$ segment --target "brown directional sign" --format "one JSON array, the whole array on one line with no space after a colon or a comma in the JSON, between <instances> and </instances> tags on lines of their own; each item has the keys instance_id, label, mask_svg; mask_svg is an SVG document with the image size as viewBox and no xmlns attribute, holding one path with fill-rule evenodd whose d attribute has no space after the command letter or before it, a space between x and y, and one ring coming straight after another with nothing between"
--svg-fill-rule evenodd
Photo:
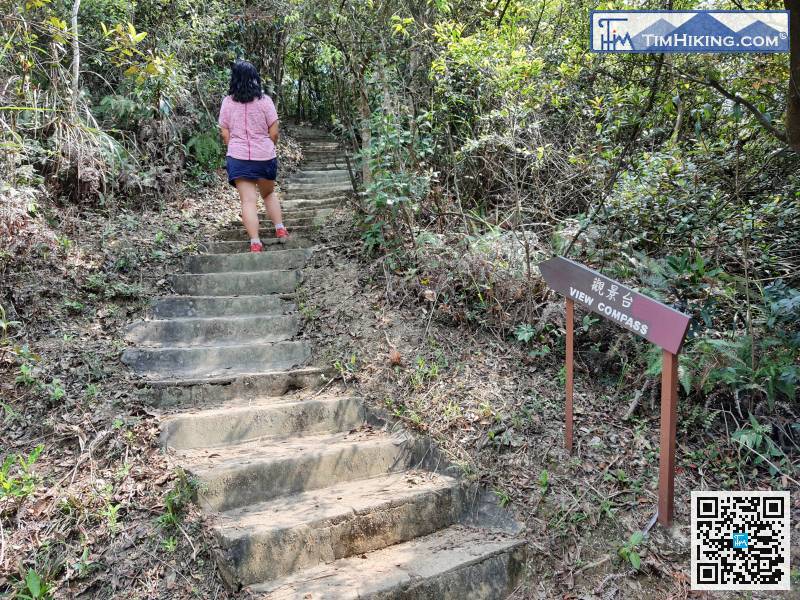
<instances>
[{"instance_id":1,"label":"brown directional sign","mask_svg":"<svg viewBox=\"0 0 800 600\"><path fill-rule=\"evenodd\" d=\"M673 354L677 354L680 350L688 328L690 317L672 308L636 292L625 286L591 269L563 257L555 257L538 264L543 277L549 286L567 298L632 332L637 334Z\"/></svg>"},{"instance_id":2,"label":"brown directional sign","mask_svg":"<svg viewBox=\"0 0 800 600\"><path fill-rule=\"evenodd\" d=\"M539 264L542 275L549 286L566 297L566 316L565 447L572 454L574 426L573 404L574 396L574 308L575 302L635 333L663 348L659 466L659 494L657 518L665 526L671 525L674 509L674 490L676 431L678 392L678 355L688 328L690 317L656 301L631 290L625 286L571 260L561 257L555 257Z\"/></svg>"}]
</instances>

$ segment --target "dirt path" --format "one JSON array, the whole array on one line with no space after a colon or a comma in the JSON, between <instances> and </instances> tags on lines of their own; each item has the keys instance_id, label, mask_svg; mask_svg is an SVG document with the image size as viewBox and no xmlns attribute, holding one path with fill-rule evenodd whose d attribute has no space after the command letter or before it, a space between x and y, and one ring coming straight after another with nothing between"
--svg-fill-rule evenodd
<instances>
[{"instance_id":1,"label":"dirt path","mask_svg":"<svg viewBox=\"0 0 800 600\"><path fill-rule=\"evenodd\" d=\"M233 224L205 247L206 254L190 257L184 273L174 275L173 288L178 295L156 299L149 319L129 326L124 361L151 385L153 402L172 411L162 422L161 440L173 460L195 479L198 504L209 513L219 547L215 550L218 566L231 590L247 589L258 597L275 599L416 598L500 598L512 591L522 571L525 545L513 523L473 487L443 472L443 463L427 441L392 429L369 412L362 399L343 393L325 393L323 371L307 365L312 351L307 341L296 339L301 326L294 293L303 280L303 266L313 249L314 233L351 187L335 141L317 130L300 130L306 160L301 171L292 176L283 204L292 241L279 245L270 231L262 231L266 251L250 255L240 224Z\"/></svg>"}]
</instances>

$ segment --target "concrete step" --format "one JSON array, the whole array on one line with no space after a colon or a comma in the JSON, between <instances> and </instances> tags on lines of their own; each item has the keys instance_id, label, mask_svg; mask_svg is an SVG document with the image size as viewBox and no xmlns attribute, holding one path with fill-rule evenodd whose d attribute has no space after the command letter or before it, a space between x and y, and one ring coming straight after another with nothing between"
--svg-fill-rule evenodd
<instances>
[{"instance_id":1,"label":"concrete step","mask_svg":"<svg viewBox=\"0 0 800 600\"><path fill-rule=\"evenodd\" d=\"M337 170L347 170L347 162L342 154L335 154L337 155L323 156L307 156L302 159L300 165L300 170L314 170L327 171L332 169Z\"/></svg>"},{"instance_id":2,"label":"concrete step","mask_svg":"<svg viewBox=\"0 0 800 600\"><path fill-rule=\"evenodd\" d=\"M348 184L348 188L338 187L325 187L315 186L302 189L291 189L286 192L284 203L303 199L307 199L311 200L341 198L346 194L352 191Z\"/></svg>"},{"instance_id":3,"label":"concrete step","mask_svg":"<svg viewBox=\"0 0 800 600\"><path fill-rule=\"evenodd\" d=\"M293 123L288 125L288 130L292 137L305 144L315 140L333 141L337 141L337 138L328 130L316 128L306 124L301 124Z\"/></svg>"},{"instance_id":4,"label":"concrete step","mask_svg":"<svg viewBox=\"0 0 800 600\"><path fill-rule=\"evenodd\" d=\"M315 139L324 139L332 141L336 141L336 137L331 132L326 129L314 126L304 122L287 121L286 125L289 132L293 137L306 143L310 140Z\"/></svg>"},{"instance_id":5,"label":"concrete step","mask_svg":"<svg viewBox=\"0 0 800 600\"><path fill-rule=\"evenodd\" d=\"M300 186L346 186L348 191L352 189L351 182L348 176L342 177L338 176L331 178L326 178L316 175L312 177L303 176L293 177L286 182L283 189L284 193L288 190L292 190Z\"/></svg>"},{"instance_id":6,"label":"concrete step","mask_svg":"<svg viewBox=\"0 0 800 600\"><path fill-rule=\"evenodd\" d=\"M463 487L455 479L427 472L414 471L386 475L363 480L352 481L242 507L221 514L214 524L214 531L221 548L218 564L228 584L232 589L262 581L275 579L305 569L347 557L370 552L432 533L455 523L463 511L464 499Z\"/></svg>"},{"instance_id":7,"label":"concrete step","mask_svg":"<svg viewBox=\"0 0 800 600\"><path fill-rule=\"evenodd\" d=\"M342 161L329 162L311 161L305 161L301 163L301 167L303 170L326 171L336 171L348 168L347 167L346 162Z\"/></svg>"},{"instance_id":8,"label":"concrete step","mask_svg":"<svg viewBox=\"0 0 800 600\"><path fill-rule=\"evenodd\" d=\"M122 360L140 375L157 380L207 378L269 372L303 365L310 357L310 348L307 343L298 341L284 341L272 343L229 344L187 347L141 348L129 348L123 352Z\"/></svg>"},{"instance_id":9,"label":"concrete step","mask_svg":"<svg viewBox=\"0 0 800 600\"><path fill-rule=\"evenodd\" d=\"M183 407L190 408L216 406L227 403L234 403L256 399L277 398L283 401L301 400L301 395L319 388L330 380L322 370L314 367L302 367L289 370L250 374L211 376L200 376L195 378L154 380L149 380L143 394L149 404L162 408Z\"/></svg>"},{"instance_id":10,"label":"concrete step","mask_svg":"<svg viewBox=\"0 0 800 600\"><path fill-rule=\"evenodd\" d=\"M249 315L245 316L199 317L165 319L135 322L128 326L125 336L126 341L138 346L153 347L181 347L222 343L276 342L293 338L300 329L300 318L296 315Z\"/></svg>"},{"instance_id":11,"label":"concrete step","mask_svg":"<svg viewBox=\"0 0 800 600\"><path fill-rule=\"evenodd\" d=\"M282 183L281 190L281 197L285 197L293 188L304 187L310 188L315 187L349 186L351 179L338 176L334 178L328 178L323 175L316 175L311 178L304 178L302 181L295 178L288 179ZM326 171L332 173L338 173L341 171L337 170L335 171ZM325 170L320 173L325 173Z\"/></svg>"},{"instance_id":12,"label":"concrete step","mask_svg":"<svg viewBox=\"0 0 800 600\"><path fill-rule=\"evenodd\" d=\"M287 198L282 204L284 219L293 218L295 212L299 210L310 210L335 209L348 201L348 197L344 196L339 193L333 196L321 195L318 197L308 197L304 191L302 194L292 195L287 196ZM311 203L307 206L297 206L295 203L301 201Z\"/></svg>"},{"instance_id":13,"label":"concrete step","mask_svg":"<svg viewBox=\"0 0 800 600\"><path fill-rule=\"evenodd\" d=\"M151 313L154 319L198 317L215 317L278 314L284 314L292 311L296 308L293 303L282 299L279 295L264 295L262 296L171 296L158 298L154 303Z\"/></svg>"},{"instance_id":14,"label":"concrete step","mask_svg":"<svg viewBox=\"0 0 800 600\"><path fill-rule=\"evenodd\" d=\"M172 281L173 288L178 294L212 296L251 295L258 295L288 293L293 292L296 287L302 280L302 270L266 270L264 271L194 274L184 274L174 275Z\"/></svg>"},{"instance_id":15,"label":"concrete step","mask_svg":"<svg viewBox=\"0 0 800 600\"><path fill-rule=\"evenodd\" d=\"M310 242L298 238L286 240L280 240L274 237L261 238L264 252L271 252L280 251L288 249L307 248L311 246ZM229 253L225 250L221 251L215 250L219 242L211 241L200 243L198 247L201 252L210 254ZM249 252L249 241L246 248ZM272 235L274 236L274 230Z\"/></svg>"},{"instance_id":16,"label":"concrete step","mask_svg":"<svg viewBox=\"0 0 800 600\"><path fill-rule=\"evenodd\" d=\"M250 252L250 246L249 242L246 238L246 233L242 233L238 240L216 241L205 242L201 247L201 250L213 254L227 254L245 252ZM289 248L308 248L313 245L310 241L298 235L292 235L289 240L283 243L279 242L276 238L261 238L264 252L278 251L280 247Z\"/></svg>"},{"instance_id":17,"label":"concrete step","mask_svg":"<svg viewBox=\"0 0 800 600\"><path fill-rule=\"evenodd\" d=\"M298 182L288 185L285 191L285 195L286 199L302 194L315 193L333 193L340 195L346 194L352 191L352 186L348 180L343 182L330 182L323 184L315 182L306 183L302 182Z\"/></svg>"},{"instance_id":18,"label":"concrete step","mask_svg":"<svg viewBox=\"0 0 800 600\"><path fill-rule=\"evenodd\" d=\"M335 148L333 149L325 149L308 151L304 150L301 159L301 164L308 162L327 162L345 164L345 152L340 148Z\"/></svg>"},{"instance_id":19,"label":"concrete step","mask_svg":"<svg viewBox=\"0 0 800 600\"><path fill-rule=\"evenodd\" d=\"M316 210L330 208L336 208L348 201L346 196L341 195L322 199L318 198L296 198L284 200L281 204L284 213L289 213L295 210Z\"/></svg>"},{"instance_id":20,"label":"concrete step","mask_svg":"<svg viewBox=\"0 0 800 600\"><path fill-rule=\"evenodd\" d=\"M391 436L385 433L366 429L348 433L339 433L299 437L282 440L260 439L232 446L178 451L176 455L180 463L202 482L198 498L202 506L212 510L225 511L288 494L322 488L343 482L383 475L389 472L406 470L413 454L411 442L401 435Z\"/></svg>"},{"instance_id":21,"label":"concrete step","mask_svg":"<svg viewBox=\"0 0 800 600\"><path fill-rule=\"evenodd\" d=\"M205 249L214 254L229 254L250 253L250 244L246 237L246 233L242 233L238 236L238 240L228 240L208 242L204 245ZM297 235L294 239L289 241L298 241ZM264 238L261 238L262 244L264 244ZM267 251L267 247L265 244L264 251Z\"/></svg>"},{"instance_id":22,"label":"concrete step","mask_svg":"<svg viewBox=\"0 0 800 600\"><path fill-rule=\"evenodd\" d=\"M327 131L320 131L316 130L312 131L298 130L292 127L289 131L293 138L301 142L303 147L315 142L330 143L339 143L338 139Z\"/></svg>"},{"instance_id":23,"label":"concrete step","mask_svg":"<svg viewBox=\"0 0 800 600\"><path fill-rule=\"evenodd\" d=\"M333 171L328 170L324 171L314 171L310 169L304 169L291 174L286 179L281 185L281 189L285 191L287 186L291 186L300 183L323 185L337 183L350 183L350 175L346 168Z\"/></svg>"},{"instance_id":24,"label":"concrete step","mask_svg":"<svg viewBox=\"0 0 800 600\"><path fill-rule=\"evenodd\" d=\"M323 146L327 145L333 147L338 147L339 143L335 138L326 134L322 136L314 136L310 138L302 138L304 142L303 147L305 149L314 147Z\"/></svg>"},{"instance_id":25,"label":"concrete step","mask_svg":"<svg viewBox=\"0 0 800 600\"><path fill-rule=\"evenodd\" d=\"M334 152L328 152L320 153L304 154L300 164L301 171L309 168L306 166L315 164L326 165L334 164L338 166L339 169L346 169L346 161L343 154L338 151Z\"/></svg>"},{"instance_id":26,"label":"concrete step","mask_svg":"<svg viewBox=\"0 0 800 600\"><path fill-rule=\"evenodd\" d=\"M306 166L299 169L288 175L289 178L301 176L312 177L320 177L324 178L331 177L336 177L349 178L349 173L346 164L337 170L322 170L316 171ZM339 162L337 160L332 162Z\"/></svg>"},{"instance_id":27,"label":"concrete step","mask_svg":"<svg viewBox=\"0 0 800 600\"><path fill-rule=\"evenodd\" d=\"M303 159L312 159L316 158L337 160L342 158L344 152L342 148L338 146L314 146L303 149L302 155Z\"/></svg>"},{"instance_id":28,"label":"concrete step","mask_svg":"<svg viewBox=\"0 0 800 600\"><path fill-rule=\"evenodd\" d=\"M315 142L304 146L302 151L304 156L324 154L331 155L329 154L337 155L344 151L340 145L336 143L324 142Z\"/></svg>"},{"instance_id":29,"label":"concrete step","mask_svg":"<svg viewBox=\"0 0 800 600\"><path fill-rule=\"evenodd\" d=\"M228 402L217 407L193 412L184 412L161 421L161 440L163 445L178 449L182 449L234 444L262 437L283 437L294 434L306 434L344 431L360 426L364 420L363 399L345 396L332 396L277 403L273 398Z\"/></svg>"},{"instance_id":30,"label":"concrete step","mask_svg":"<svg viewBox=\"0 0 800 600\"><path fill-rule=\"evenodd\" d=\"M286 226L290 231L308 227L317 227L322 226L326 221L329 215L322 214L324 215L313 217L295 217L284 219Z\"/></svg>"},{"instance_id":31,"label":"concrete step","mask_svg":"<svg viewBox=\"0 0 800 600\"><path fill-rule=\"evenodd\" d=\"M299 226L318 225L324 223L328 216L335 211L330 208L315 211L311 210L289 211L284 213L283 222L289 232L295 227ZM274 229L271 229L271 223L266 215L259 215L259 220L263 225L263 229L269 232L270 236L274 236ZM236 220L230 222L225 229L234 229L244 230L240 220ZM262 239L262 244L265 239L274 239L271 237Z\"/></svg>"},{"instance_id":32,"label":"concrete step","mask_svg":"<svg viewBox=\"0 0 800 600\"><path fill-rule=\"evenodd\" d=\"M289 228L287 226L287 231L289 232L290 236L294 235L302 237L309 237L321 227L322 223L310 225L296 224Z\"/></svg>"},{"instance_id":33,"label":"concrete step","mask_svg":"<svg viewBox=\"0 0 800 600\"><path fill-rule=\"evenodd\" d=\"M316 209L294 209L290 211L284 211L284 223L292 222L292 219L303 219L310 218L323 219L329 216L335 212L333 208L323 208ZM266 219L266 216L262 217Z\"/></svg>"},{"instance_id":34,"label":"concrete step","mask_svg":"<svg viewBox=\"0 0 800 600\"><path fill-rule=\"evenodd\" d=\"M242 226L238 225L218 230L219 241L248 241L247 248L249 250L249 240L248 235ZM287 224L287 231L291 237L297 235L301 237L319 226L298 225L290 227ZM261 228L259 231L259 236L261 240L270 239L268 236L274 235L274 229L268 228Z\"/></svg>"},{"instance_id":35,"label":"concrete step","mask_svg":"<svg viewBox=\"0 0 800 600\"><path fill-rule=\"evenodd\" d=\"M302 268L309 257L309 253L302 249L288 249L240 255L218 254L195 255L187 258L186 270L191 273L247 272L295 269Z\"/></svg>"},{"instance_id":36,"label":"concrete step","mask_svg":"<svg viewBox=\"0 0 800 600\"><path fill-rule=\"evenodd\" d=\"M290 184L294 182L315 181L325 182L338 181L349 181L349 172L345 169L340 170L324 171L302 170L292 174L287 178Z\"/></svg>"},{"instance_id":37,"label":"concrete step","mask_svg":"<svg viewBox=\"0 0 800 600\"><path fill-rule=\"evenodd\" d=\"M328 130L319 128L306 123L291 121L286 124L288 132L296 139L306 142L315 139L325 139L335 141L336 139L334 135Z\"/></svg>"},{"instance_id":38,"label":"concrete step","mask_svg":"<svg viewBox=\"0 0 800 600\"><path fill-rule=\"evenodd\" d=\"M252 586L248 590L261 600L354 600L358 599L391 600L500 600L513 592L524 567L525 555L523 541L496 530L466 527L457 525L433 534L366 554L343 559L293 574L281 579Z\"/></svg>"},{"instance_id":39,"label":"concrete step","mask_svg":"<svg viewBox=\"0 0 800 600\"><path fill-rule=\"evenodd\" d=\"M312 223L315 221L321 223L326 221L326 220L335 210L331 205L317 210L304 209L284 211L283 217L283 221L287 228L292 224L297 225L301 223L297 220L303 220L310 219Z\"/></svg>"}]
</instances>

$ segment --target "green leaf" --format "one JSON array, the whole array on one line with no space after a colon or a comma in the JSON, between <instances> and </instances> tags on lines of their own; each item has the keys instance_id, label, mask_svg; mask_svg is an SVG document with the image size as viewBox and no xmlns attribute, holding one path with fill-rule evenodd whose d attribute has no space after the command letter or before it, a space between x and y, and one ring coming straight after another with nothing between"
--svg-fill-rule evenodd
<instances>
[{"instance_id":1,"label":"green leaf","mask_svg":"<svg viewBox=\"0 0 800 600\"><path fill-rule=\"evenodd\" d=\"M679 365L678 372L678 378L681 385L687 395L691 392L692 386L692 371L684 365Z\"/></svg>"},{"instance_id":2,"label":"green leaf","mask_svg":"<svg viewBox=\"0 0 800 600\"><path fill-rule=\"evenodd\" d=\"M25 583L33 598L37 598L41 597L41 581L40 577L33 569L29 569L25 579Z\"/></svg>"},{"instance_id":3,"label":"green leaf","mask_svg":"<svg viewBox=\"0 0 800 600\"><path fill-rule=\"evenodd\" d=\"M641 531L635 531L630 537L629 543L631 546L635 546L639 545L642 541L643 539L643 535Z\"/></svg>"},{"instance_id":4,"label":"green leaf","mask_svg":"<svg viewBox=\"0 0 800 600\"><path fill-rule=\"evenodd\" d=\"M634 569L639 570L641 565L641 559L637 552L631 552L628 557L631 564Z\"/></svg>"}]
</instances>

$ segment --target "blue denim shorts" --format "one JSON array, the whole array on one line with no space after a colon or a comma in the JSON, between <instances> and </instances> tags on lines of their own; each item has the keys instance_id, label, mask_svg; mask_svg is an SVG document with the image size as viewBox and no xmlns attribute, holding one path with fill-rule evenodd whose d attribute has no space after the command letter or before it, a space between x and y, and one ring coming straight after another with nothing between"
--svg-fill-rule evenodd
<instances>
[{"instance_id":1,"label":"blue denim shorts","mask_svg":"<svg viewBox=\"0 0 800 600\"><path fill-rule=\"evenodd\" d=\"M277 158L266 160L240 160L227 155L226 160L226 165L229 183L235 186L235 179L242 179L253 180L264 179L273 181L276 179L278 167Z\"/></svg>"}]
</instances>

